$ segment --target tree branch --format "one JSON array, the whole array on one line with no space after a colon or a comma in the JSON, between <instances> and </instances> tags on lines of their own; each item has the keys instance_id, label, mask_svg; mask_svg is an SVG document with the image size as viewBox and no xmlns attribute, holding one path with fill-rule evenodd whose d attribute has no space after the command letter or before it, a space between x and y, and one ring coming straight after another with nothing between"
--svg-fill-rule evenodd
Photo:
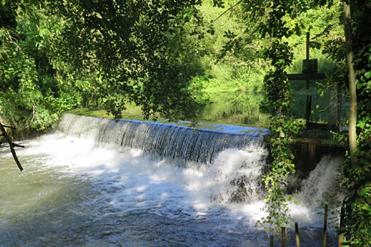
<instances>
[{"instance_id":1,"label":"tree branch","mask_svg":"<svg viewBox=\"0 0 371 247\"><path fill-rule=\"evenodd\" d=\"M18 159L17 155L14 148L15 146L19 147L23 147L25 146L13 143L10 137L7 133L5 129L4 124L3 126L1 122L0 125L0 130L6 141L9 144L10 150L12 154L13 158L17 165L20 171L24 170L21 164Z\"/></svg>"},{"instance_id":2,"label":"tree branch","mask_svg":"<svg viewBox=\"0 0 371 247\"><path fill-rule=\"evenodd\" d=\"M225 14L230 11L242 2L242 0L239 1L230 7L226 10L213 20L213 22L214 22L224 15Z\"/></svg>"},{"instance_id":3,"label":"tree branch","mask_svg":"<svg viewBox=\"0 0 371 247\"><path fill-rule=\"evenodd\" d=\"M9 128L14 130L17 129L13 126L5 125L1 125L5 128Z\"/></svg>"},{"instance_id":4,"label":"tree branch","mask_svg":"<svg viewBox=\"0 0 371 247\"><path fill-rule=\"evenodd\" d=\"M12 143L12 146L15 147L25 148L25 146L20 144L14 143Z\"/></svg>"}]
</instances>

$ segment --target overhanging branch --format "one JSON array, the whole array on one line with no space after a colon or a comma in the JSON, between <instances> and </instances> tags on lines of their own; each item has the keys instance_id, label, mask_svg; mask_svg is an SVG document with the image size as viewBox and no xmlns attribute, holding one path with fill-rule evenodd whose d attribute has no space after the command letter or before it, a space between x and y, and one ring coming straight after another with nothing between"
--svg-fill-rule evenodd
<instances>
[{"instance_id":1,"label":"overhanging branch","mask_svg":"<svg viewBox=\"0 0 371 247\"><path fill-rule=\"evenodd\" d=\"M14 160L20 171L24 170L20 162L19 161L16 153L14 147L20 147L24 148L24 146L19 144L13 143L10 137L6 131L5 127L9 127L11 126L2 125L4 124L0 123L0 127L1 135L4 136L5 139L8 144L9 144L10 150L12 154Z\"/></svg>"}]
</instances>

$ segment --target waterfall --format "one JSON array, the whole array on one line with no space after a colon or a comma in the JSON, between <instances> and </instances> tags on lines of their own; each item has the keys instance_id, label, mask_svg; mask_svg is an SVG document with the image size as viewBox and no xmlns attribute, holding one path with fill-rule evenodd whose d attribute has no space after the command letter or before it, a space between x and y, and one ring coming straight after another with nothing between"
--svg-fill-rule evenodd
<instances>
[{"instance_id":1,"label":"waterfall","mask_svg":"<svg viewBox=\"0 0 371 247\"><path fill-rule=\"evenodd\" d=\"M202 171L202 176L199 181L196 174L186 182L191 186L200 186L204 187L198 193L208 200L220 202L238 202L255 201L262 198L261 178L266 165L267 150L264 145L264 137L269 134L268 130L260 128L229 126L225 129L198 129L172 124L133 120L113 120L67 114L65 114L58 126L58 130L69 136L92 140L97 146L114 145L114 149L127 148L135 148L160 159L183 160L187 167L192 167L196 163L211 164ZM306 179L293 182L302 189L294 196L295 200L308 207L315 208L325 203L335 204L341 200L342 194L339 186L340 182L342 158L338 157L324 156Z\"/></svg>"},{"instance_id":2,"label":"waterfall","mask_svg":"<svg viewBox=\"0 0 371 247\"><path fill-rule=\"evenodd\" d=\"M316 166L316 168L309 174L308 178L302 181L301 189L297 197L305 204L312 207L318 206L325 203L336 204L341 201L344 194L340 186L341 182L343 158L341 157L324 156Z\"/></svg>"},{"instance_id":3,"label":"waterfall","mask_svg":"<svg viewBox=\"0 0 371 247\"><path fill-rule=\"evenodd\" d=\"M0 148L0 178L4 185L0 193L0 246L21 246L28 242L37 246L64 245L73 246L88 245L101 246L105 245L162 246L170 245L183 246L268 246L268 236L255 224L266 215L263 189L261 182L266 166L267 149L262 138L269 133L264 129L230 126L213 129L195 129L178 125L128 120L111 120L65 114L55 132L23 142L27 148L17 150L25 168L21 176L15 168L11 155ZM305 180L296 180L298 190L289 203L289 217L299 223L302 239L302 247L319 245L322 237L323 203L329 203L329 243L335 243L331 230L337 225L338 216L330 217L337 206L336 200L342 197L339 188L342 158L325 156ZM184 167L179 165L178 160L183 160Z\"/></svg>"},{"instance_id":4,"label":"waterfall","mask_svg":"<svg viewBox=\"0 0 371 247\"><path fill-rule=\"evenodd\" d=\"M224 150L232 148L241 149L248 145L263 145L263 139L268 133L268 129L245 127L241 127L241 131L209 129L198 129L172 124L165 124L153 122L130 120L112 120L90 117L81 116L65 113L57 129L68 135L76 136L82 138L94 139L97 144L110 144L123 147L137 148L149 153L165 158L177 159L202 163L212 163L218 153Z\"/></svg>"},{"instance_id":5,"label":"waterfall","mask_svg":"<svg viewBox=\"0 0 371 247\"><path fill-rule=\"evenodd\" d=\"M82 140L91 140L97 148L104 148L108 145L114 145L113 149L118 151L127 148L135 148L157 160L167 159L179 161L183 160L187 167L193 168L192 177L188 177L186 182L191 188L202 187L198 194L205 200L220 202L237 202L256 201L262 199L261 177L266 166L267 149L264 144L264 137L269 133L267 129L231 126L223 129L198 129L172 124L133 120L113 120L69 114L65 114L59 124L57 130L70 137L76 137ZM317 207L325 202L339 201L339 190L340 168L343 160L338 157L325 156L306 179L294 181L302 188L294 197L303 205L313 208ZM195 162L199 164L210 164L205 167L195 166ZM202 177L197 176L201 171ZM198 172L194 173L195 168Z\"/></svg>"}]
</instances>

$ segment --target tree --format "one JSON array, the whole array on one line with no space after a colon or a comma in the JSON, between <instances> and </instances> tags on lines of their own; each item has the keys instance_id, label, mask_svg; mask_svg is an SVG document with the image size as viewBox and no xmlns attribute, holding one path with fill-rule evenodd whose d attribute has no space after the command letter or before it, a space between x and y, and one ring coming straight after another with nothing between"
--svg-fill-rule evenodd
<instances>
[{"instance_id":1,"label":"tree","mask_svg":"<svg viewBox=\"0 0 371 247\"><path fill-rule=\"evenodd\" d=\"M79 78L74 76L71 69L56 52L57 43L61 37L60 33L66 23L55 16L48 16L47 1L10 1L6 0L0 2L0 83L0 116L12 125L16 126L18 132L33 130L41 131L51 126L59 117L62 112L78 104L79 100L78 87L74 87L74 81Z\"/></svg>"},{"instance_id":2,"label":"tree","mask_svg":"<svg viewBox=\"0 0 371 247\"><path fill-rule=\"evenodd\" d=\"M194 118L200 108L188 88L193 75L200 73L199 69L191 65L196 61L190 61L189 51L182 49L187 47L187 41L182 32L192 32L196 38L199 34L197 26L201 26L202 20L196 7L201 1L194 0L178 1L169 0L161 1L141 1L57 1L53 3L57 13L70 21L63 33L65 42L60 46L64 48L60 53L66 56L74 67L89 73L96 73L102 80L98 87L98 96L104 107L116 117L119 117L127 102L132 101L142 107L145 117L154 116L158 113L168 118ZM171 44L175 41L179 42L176 47Z\"/></svg>"},{"instance_id":3,"label":"tree","mask_svg":"<svg viewBox=\"0 0 371 247\"><path fill-rule=\"evenodd\" d=\"M193 49L190 40L203 37L202 20L196 7L201 2L196 0L182 1L83 1L1 1L0 61L0 78L2 82L0 86L0 115L9 122L18 126L18 130L26 129L43 130L59 119L62 112L82 104L102 105L116 117L119 117L127 102L133 102L141 106L146 117L159 115L173 119L185 118L194 119L203 106L195 98L191 91L190 83L193 76L202 72L202 68L198 62L198 58L192 54Z\"/></svg>"},{"instance_id":4,"label":"tree","mask_svg":"<svg viewBox=\"0 0 371 247\"><path fill-rule=\"evenodd\" d=\"M352 37L352 29L351 10L350 3L346 1L343 2L344 10L344 24L346 47L346 61L348 72L349 93L350 97L349 125L348 130L349 134L349 148L351 159L355 159L354 158L354 155L357 149L357 136L356 132L357 114L357 105L356 82L356 78L353 63L354 54L353 56ZM352 163L357 162L353 160Z\"/></svg>"},{"instance_id":5,"label":"tree","mask_svg":"<svg viewBox=\"0 0 371 247\"><path fill-rule=\"evenodd\" d=\"M371 119L370 115L371 109L370 101L371 95L371 21L369 14L371 10L371 5L370 1L348 1L344 2L344 21L347 43L347 60L349 80L349 87L351 98L351 104L349 125L349 158L345 166L345 174L344 183L350 194L345 200L344 220L346 241L352 246L371 246L371 240L371 155L369 151L371 150ZM352 49L354 52L354 57L352 57ZM354 66L354 72L352 72L352 66Z\"/></svg>"}]
</instances>

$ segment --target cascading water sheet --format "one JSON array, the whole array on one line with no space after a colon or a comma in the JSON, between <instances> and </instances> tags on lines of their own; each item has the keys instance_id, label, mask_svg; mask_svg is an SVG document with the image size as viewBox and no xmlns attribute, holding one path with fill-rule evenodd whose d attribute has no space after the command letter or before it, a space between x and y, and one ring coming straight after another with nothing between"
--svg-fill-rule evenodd
<instances>
[{"instance_id":1,"label":"cascading water sheet","mask_svg":"<svg viewBox=\"0 0 371 247\"><path fill-rule=\"evenodd\" d=\"M188 127L171 124L164 124L153 122L149 122L130 120L112 120L81 116L70 114L65 114L62 119L57 129L68 135L94 140L98 144L110 144L119 147L124 147L137 148L153 155L157 155L162 158L170 158L203 163L211 163L217 154L222 151L229 148L234 148L239 149L252 144L263 145L263 139L270 132L266 129L247 127L239 127L225 125L223 130L218 124L219 129L193 129Z\"/></svg>"},{"instance_id":2,"label":"cascading water sheet","mask_svg":"<svg viewBox=\"0 0 371 247\"><path fill-rule=\"evenodd\" d=\"M266 150L262 144L262 138L266 132L252 128L250 136L237 133L230 134L208 130L197 131L189 128L130 121L118 122L70 115L64 118L56 133L25 142L27 149L18 151L25 167L25 172L19 174L11 163L11 157L3 150L0 155L0 180L4 185L0 191L0 246L268 246L268 235L255 223L265 215L260 182L265 165ZM337 168L342 160L326 157L303 184L301 191L294 195L296 202L290 205L291 214L302 226L302 246L320 246L321 241L320 216L317 209L320 199L335 191L337 176L324 171ZM308 198L315 198L318 202L308 203ZM330 235L330 245L335 243ZM182 159L181 167L176 159ZM312 188L314 184L318 184L317 189Z\"/></svg>"}]
</instances>

